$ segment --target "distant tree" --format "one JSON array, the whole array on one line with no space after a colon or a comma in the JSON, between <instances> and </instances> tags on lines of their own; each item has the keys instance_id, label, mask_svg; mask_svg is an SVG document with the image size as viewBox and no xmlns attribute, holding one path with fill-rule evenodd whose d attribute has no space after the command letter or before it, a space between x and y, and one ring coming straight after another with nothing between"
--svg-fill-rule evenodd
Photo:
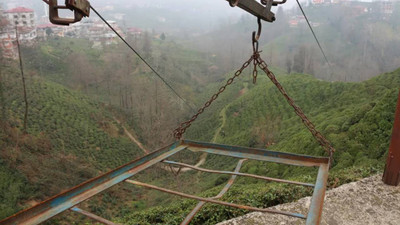
<instances>
[{"instance_id":1,"label":"distant tree","mask_svg":"<svg viewBox=\"0 0 400 225\"><path fill-rule=\"evenodd\" d=\"M53 34L53 30L50 28L46 28L46 30L45 31L47 36L51 36Z\"/></svg>"},{"instance_id":2,"label":"distant tree","mask_svg":"<svg viewBox=\"0 0 400 225\"><path fill-rule=\"evenodd\" d=\"M27 132L27 128L28 112L28 104L26 86L24 72L22 59L20 45L19 40L19 36L18 29L19 28L15 27L16 37L16 41L18 50L18 54L19 58L20 67L22 82L24 97L25 105L24 122L23 127L23 131L26 135Z\"/></svg>"},{"instance_id":3,"label":"distant tree","mask_svg":"<svg viewBox=\"0 0 400 225\"><path fill-rule=\"evenodd\" d=\"M160 39L164 41L166 38L166 36L163 32L160 36Z\"/></svg>"},{"instance_id":4,"label":"distant tree","mask_svg":"<svg viewBox=\"0 0 400 225\"><path fill-rule=\"evenodd\" d=\"M7 113L6 107L6 103L4 95L5 90L4 83L2 76L4 61L3 53L0 48L0 129L2 126L7 120L7 116L6 111ZM0 22L0 30L2 29L2 25Z\"/></svg>"},{"instance_id":5,"label":"distant tree","mask_svg":"<svg viewBox=\"0 0 400 225\"><path fill-rule=\"evenodd\" d=\"M150 34L146 31L144 34L143 39L143 44L142 48L144 55L144 56L146 59L150 59L152 55L152 46Z\"/></svg>"},{"instance_id":6,"label":"distant tree","mask_svg":"<svg viewBox=\"0 0 400 225\"><path fill-rule=\"evenodd\" d=\"M303 73L305 69L306 49L306 47L305 46L301 46L297 52L294 56L293 59L293 69L294 71L299 73Z\"/></svg>"},{"instance_id":7,"label":"distant tree","mask_svg":"<svg viewBox=\"0 0 400 225\"><path fill-rule=\"evenodd\" d=\"M0 128L5 123L7 119L6 110L6 104L4 94L4 89L5 91L4 84L2 78L2 68L0 68ZM0 60L2 61L1 56ZM2 54L1 51L0 54Z\"/></svg>"},{"instance_id":8,"label":"distant tree","mask_svg":"<svg viewBox=\"0 0 400 225\"><path fill-rule=\"evenodd\" d=\"M292 61L289 57L288 55L286 58L286 63L287 73L290 74L292 69Z\"/></svg>"}]
</instances>

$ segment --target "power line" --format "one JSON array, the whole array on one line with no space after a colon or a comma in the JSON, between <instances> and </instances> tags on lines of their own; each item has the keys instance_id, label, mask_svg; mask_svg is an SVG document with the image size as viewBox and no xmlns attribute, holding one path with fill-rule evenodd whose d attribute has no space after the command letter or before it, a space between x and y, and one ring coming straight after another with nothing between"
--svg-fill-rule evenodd
<instances>
[{"instance_id":1,"label":"power line","mask_svg":"<svg viewBox=\"0 0 400 225\"><path fill-rule=\"evenodd\" d=\"M330 64L322 47L309 21L308 18L305 13L299 1L300 0L296 0L297 3L304 17L305 18L308 25L318 45L320 50L323 55L326 62L327 62L328 66L331 71L332 74L333 72L333 71Z\"/></svg>"},{"instance_id":2,"label":"power line","mask_svg":"<svg viewBox=\"0 0 400 225\"><path fill-rule=\"evenodd\" d=\"M95 10L93 6L90 6L90 7L105 24L122 40L138 57L152 70L157 77L159 77L164 84L180 99L193 111L195 111L195 110L184 98L180 96L170 84L153 68L137 51L120 35L99 13Z\"/></svg>"}]
</instances>

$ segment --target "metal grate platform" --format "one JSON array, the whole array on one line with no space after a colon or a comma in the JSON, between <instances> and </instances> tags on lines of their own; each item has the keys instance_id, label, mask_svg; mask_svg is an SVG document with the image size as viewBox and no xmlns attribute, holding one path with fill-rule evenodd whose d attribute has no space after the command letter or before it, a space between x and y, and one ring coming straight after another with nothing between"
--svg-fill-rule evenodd
<instances>
[{"instance_id":1,"label":"metal grate platform","mask_svg":"<svg viewBox=\"0 0 400 225\"><path fill-rule=\"evenodd\" d=\"M37 205L22 211L1 221L2 225L38 224L47 220L58 214L67 210L74 212L79 213L104 224L116 224L112 222L78 208L78 204L107 189L118 183L125 182L165 192L187 198L198 200L199 202L189 215L185 219L181 224L188 224L194 216L201 208L204 204L208 203L217 204L255 211L270 213L275 213L305 219L307 225L319 224L321 218L329 168L329 158L321 157L314 157L295 154L278 152L261 149L232 146L183 140L160 149L117 168L107 173L87 181L47 200L42 202ZM234 182L237 176L242 176L274 182L280 182L284 183L314 187L314 190L309 210L307 215L303 215L295 212L287 212L270 209L264 209L230 203L218 200L227 192ZM143 183L128 179L159 162L180 167L187 167L204 172L224 174L232 175L223 189L218 195L212 198L203 198ZM319 168L315 184L306 183L286 180L249 174L240 172L241 164L247 159L257 160L298 166L313 167ZM235 171L226 171L210 170L178 162L168 161L169 157L185 149L193 151L197 151L233 157L242 159L237 164Z\"/></svg>"}]
</instances>

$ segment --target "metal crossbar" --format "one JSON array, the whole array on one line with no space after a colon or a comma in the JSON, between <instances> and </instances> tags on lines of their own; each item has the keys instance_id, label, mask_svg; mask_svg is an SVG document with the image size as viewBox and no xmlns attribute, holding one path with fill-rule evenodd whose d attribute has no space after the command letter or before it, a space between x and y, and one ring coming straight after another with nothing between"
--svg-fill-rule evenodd
<instances>
[{"instance_id":1,"label":"metal crossbar","mask_svg":"<svg viewBox=\"0 0 400 225\"><path fill-rule=\"evenodd\" d=\"M206 203L205 201L200 201L195 207L186 217L182 222L181 225L186 225L190 223L190 222L194 217L201 209ZM213 199L218 199L222 197L230 188L233 184L236 179L237 175L232 175L224 187L217 196L213 197ZM234 171L236 173L238 173L239 172L241 168L243 163L246 159L240 159Z\"/></svg>"},{"instance_id":2,"label":"metal crossbar","mask_svg":"<svg viewBox=\"0 0 400 225\"><path fill-rule=\"evenodd\" d=\"M94 214L81 209L77 207L74 207L70 209L72 211L78 213L96 221L106 225L120 225L115 223L114 223L108 220Z\"/></svg>"},{"instance_id":3,"label":"metal crossbar","mask_svg":"<svg viewBox=\"0 0 400 225\"><path fill-rule=\"evenodd\" d=\"M1 221L0 225L31 224L38 224L47 220L69 209L78 212L76 206L80 203L113 186L124 181L188 198L195 199L201 202L201 206L194 209L198 211L206 202L255 211L275 213L306 219L306 224L309 225L319 224L321 217L324 197L326 188L329 166L329 158L307 156L295 154L278 152L261 149L197 142L185 140L181 140L130 162L107 173L92 179L38 204L28 209L22 211ZM319 167L319 169L309 210L307 216L296 213L284 212L271 209L261 209L249 206L240 205L221 201L216 199L223 195L230 188L234 181L233 176L246 176L276 182L282 182L303 185L307 183L293 183L293 181L289 181L241 173L239 171L241 163L234 172L226 171L217 171L194 167L198 171L226 174L232 175L231 179L222 191L214 198L204 198L177 192L136 181L128 180L136 174L160 162L175 164L182 167L188 165L181 163L165 160L175 154L185 149L205 152L234 157L242 159L251 159L291 165L311 167ZM95 214L87 212L86 216ZM304 186L312 186L308 184Z\"/></svg>"},{"instance_id":4,"label":"metal crossbar","mask_svg":"<svg viewBox=\"0 0 400 225\"><path fill-rule=\"evenodd\" d=\"M206 169L198 167L183 163L176 162L172 161L164 160L163 163L180 166L181 167L185 167L204 172L220 174L234 175L241 176L249 177L263 180L268 181L285 183L290 184L300 185L305 186L312 187L316 186L314 184L301 182L287 180L269 177L261 176L252 174L237 172L226 171L222 171Z\"/></svg>"},{"instance_id":5,"label":"metal crossbar","mask_svg":"<svg viewBox=\"0 0 400 225\"><path fill-rule=\"evenodd\" d=\"M163 188L133 180L128 180L125 181L127 182L136 185L148 188L157 190L171 194L187 198L196 200L201 201L218 204L237 208L242 209L253 211L265 212L269 213L285 215L304 219L306 218L303 214L293 213L282 211L271 209L267 209L259 208L243 205L226 202L213 199L214 198L204 198L192 195Z\"/></svg>"}]
</instances>

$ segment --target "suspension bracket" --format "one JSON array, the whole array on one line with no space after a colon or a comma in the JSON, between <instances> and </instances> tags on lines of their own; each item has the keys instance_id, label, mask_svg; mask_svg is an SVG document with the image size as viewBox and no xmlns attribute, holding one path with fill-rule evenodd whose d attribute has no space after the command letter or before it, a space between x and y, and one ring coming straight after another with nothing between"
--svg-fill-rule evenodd
<instances>
[{"instance_id":1,"label":"suspension bracket","mask_svg":"<svg viewBox=\"0 0 400 225\"><path fill-rule=\"evenodd\" d=\"M90 2L86 0L65 0L65 5L58 5L58 4L57 0L42 0L49 5L49 19L51 23L59 25L68 25L79 21L84 17L89 17L90 11ZM74 18L63 18L59 17L59 9L68 9L74 12Z\"/></svg>"},{"instance_id":2,"label":"suspension bracket","mask_svg":"<svg viewBox=\"0 0 400 225\"><path fill-rule=\"evenodd\" d=\"M255 0L225 0L229 2L230 6L234 7L237 6L251 14L263 20L268 22L272 22L276 20L275 15L271 10L272 6L276 6L280 4L282 4L286 2L286 0L279 1L267 0L261 0L261 3L259 3Z\"/></svg>"}]
</instances>

